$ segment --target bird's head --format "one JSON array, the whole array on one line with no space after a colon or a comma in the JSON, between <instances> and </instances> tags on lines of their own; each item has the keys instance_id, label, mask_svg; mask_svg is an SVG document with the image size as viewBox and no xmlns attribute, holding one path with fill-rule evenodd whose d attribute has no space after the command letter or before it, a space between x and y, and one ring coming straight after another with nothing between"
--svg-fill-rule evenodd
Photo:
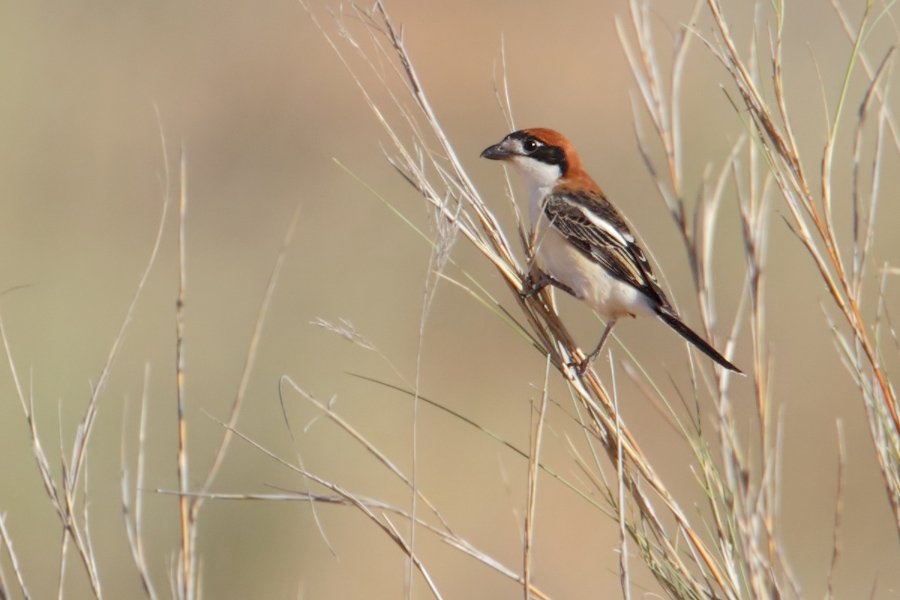
<instances>
[{"instance_id":1,"label":"bird's head","mask_svg":"<svg viewBox=\"0 0 900 600\"><path fill-rule=\"evenodd\" d=\"M570 143L564 136L554 130L542 128L535 128L516 131L508 135L498 143L487 148L481 153L481 157L493 160L500 160L510 163L532 187L552 187L558 181L583 170L580 159Z\"/></svg>"}]
</instances>

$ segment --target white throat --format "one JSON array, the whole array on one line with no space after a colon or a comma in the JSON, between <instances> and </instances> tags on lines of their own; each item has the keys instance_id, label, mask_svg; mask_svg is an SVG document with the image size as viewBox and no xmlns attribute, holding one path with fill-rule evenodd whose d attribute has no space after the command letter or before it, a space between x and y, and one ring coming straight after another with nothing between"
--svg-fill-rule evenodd
<instances>
[{"instance_id":1,"label":"white throat","mask_svg":"<svg viewBox=\"0 0 900 600\"><path fill-rule=\"evenodd\" d=\"M517 156L510 161L529 187L529 188L550 187L554 186L562 174L559 165L553 165L525 156Z\"/></svg>"},{"instance_id":2,"label":"white throat","mask_svg":"<svg viewBox=\"0 0 900 600\"><path fill-rule=\"evenodd\" d=\"M529 190L529 211L532 224L536 224L543 210L543 201L556 185L562 174L559 166L549 164L524 156L517 156L510 161L512 165L524 180Z\"/></svg>"}]
</instances>

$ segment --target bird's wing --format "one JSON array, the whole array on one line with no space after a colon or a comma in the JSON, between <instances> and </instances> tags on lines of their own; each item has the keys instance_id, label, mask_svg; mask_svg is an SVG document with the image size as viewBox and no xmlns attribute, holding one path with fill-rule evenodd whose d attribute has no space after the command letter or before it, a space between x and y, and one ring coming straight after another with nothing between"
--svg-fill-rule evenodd
<instances>
[{"instance_id":1,"label":"bird's wing","mask_svg":"<svg viewBox=\"0 0 900 600\"><path fill-rule=\"evenodd\" d=\"M593 192L573 192L562 190L548 195L544 205L544 213L554 228L587 257L607 270L612 276L637 288L661 306L668 307L669 303L658 283L644 254L621 215L602 194Z\"/></svg>"}]
</instances>

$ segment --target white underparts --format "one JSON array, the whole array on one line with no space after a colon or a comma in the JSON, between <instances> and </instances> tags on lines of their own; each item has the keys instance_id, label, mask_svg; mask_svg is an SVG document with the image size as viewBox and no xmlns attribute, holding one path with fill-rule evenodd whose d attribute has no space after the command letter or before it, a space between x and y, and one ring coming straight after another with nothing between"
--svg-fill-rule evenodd
<instances>
[{"instance_id":1,"label":"white underparts","mask_svg":"<svg viewBox=\"0 0 900 600\"><path fill-rule=\"evenodd\" d=\"M635 287L611 275L604 267L585 255L567 240L557 229L553 228L545 217L541 217L536 235L536 254L541 268L550 275L573 290L576 296L587 304L606 320L627 316L653 316L655 312L646 295Z\"/></svg>"},{"instance_id":2,"label":"white underparts","mask_svg":"<svg viewBox=\"0 0 900 600\"><path fill-rule=\"evenodd\" d=\"M606 320L627 316L651 316L655 314L654 308L645 294L633 286L613 276L602 266L577 249L551 224L544 214L543 203L548 194L552 192L561 174L558 166L545 163L528 157L519 156L510 161L523 178L529 189L529 209L532 225L538 227L534 233L535 250L539 268L570 288L578 298L587 304ZM594 225L624 245L634 240L629 234L623 234L598 216L582 208L586 218Z\"/></svg>"}]
</instances>

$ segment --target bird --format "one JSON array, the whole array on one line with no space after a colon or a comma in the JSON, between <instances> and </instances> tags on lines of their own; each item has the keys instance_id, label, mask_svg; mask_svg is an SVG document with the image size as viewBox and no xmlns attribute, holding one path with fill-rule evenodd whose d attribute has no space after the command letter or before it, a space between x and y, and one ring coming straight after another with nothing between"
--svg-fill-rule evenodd
<instances>
[{"instance_id":1,"label":"bird","mask_svg":"<svg viewBox=\"0 0 900 600\"><path fill-rule=\"evenodd\" d=\"M719 365L736 373L744 373L682 321L659 284L643 251L620 213L585 169L581 159L566 137L554 130L545 128L516 130L482 152L480 157L507 163L524 179L529 191L529 209L537 268L526 277L523 295L531 298L548 285L552 285L584 302L604 319L606 326L595 349L576 365L581 375L599 354L615 324L623 317L655 316Z\"/></svg>"}]
</instances>

